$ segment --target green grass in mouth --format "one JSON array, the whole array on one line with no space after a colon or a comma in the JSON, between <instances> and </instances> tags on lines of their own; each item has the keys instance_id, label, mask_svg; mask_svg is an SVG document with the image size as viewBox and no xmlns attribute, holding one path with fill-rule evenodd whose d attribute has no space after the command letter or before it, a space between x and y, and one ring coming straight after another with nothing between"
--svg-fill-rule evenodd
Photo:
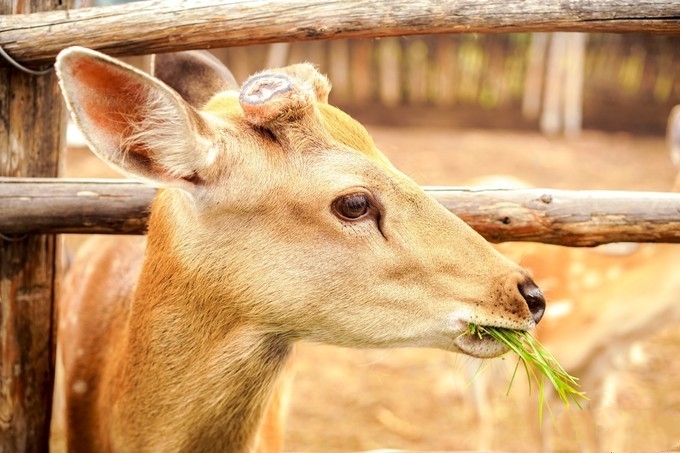
<instances>
[{"instance_id":1,"label":"green grass in mouth","mask_svg":"<svg viewBox=\"0 0 680 453\"><path fill-rule=\"evenodd\" d=\"M486 327L473 324L469 324L469 335L475 335L480 339L485 336L489 336L506 346L517 355L524 366L530 386L533 380L537 386L539 399L539 417L542 421L542 411L545 404L545 390L544 386L545 378L551 383L559 397L568 409L572 400L581 409L581 400L588 400L587 396L579 388L578 379L568 374L561 366L550 352L534 337L526 331L492 327ZM510 390L517 371L516 367L508 388Z\"/></svg>"}]
</instances>

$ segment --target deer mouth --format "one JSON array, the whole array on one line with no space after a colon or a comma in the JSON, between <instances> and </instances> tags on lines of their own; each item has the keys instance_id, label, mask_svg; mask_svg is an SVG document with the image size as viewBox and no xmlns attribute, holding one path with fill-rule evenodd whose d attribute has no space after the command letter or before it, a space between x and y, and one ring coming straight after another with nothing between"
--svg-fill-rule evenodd
<instances>
[{"instance_id":1,"label":"deer mouth","mask_svg":"<svg viewBox=\"0 0 680 453\"><path fill-rule=\"evenodd\" d=\"M496 357L508 352L509 348L488 335L483 335L481 336L476 333L471 332L467 330L455 338L454 342L460 351L468 355L479 358L491 358Z\"/></svg>"},{"instance_id":2,"label":"deer mouth","mask_svg":"<svg viewBox=\"0 0 680 453\"><path fill-rule=\"evenodd\" d=\"M458 321L456 330L459 332L454 339L454 343L458 350L464 354L479 358L491 358L499 356L509 351L508 347L491 336L487 334L480 334L480 331L483 332L485 327L491 328L499 326L485 325L481 325L476 329L472 329L470 323Z\"/></svg>"}]
</instances>

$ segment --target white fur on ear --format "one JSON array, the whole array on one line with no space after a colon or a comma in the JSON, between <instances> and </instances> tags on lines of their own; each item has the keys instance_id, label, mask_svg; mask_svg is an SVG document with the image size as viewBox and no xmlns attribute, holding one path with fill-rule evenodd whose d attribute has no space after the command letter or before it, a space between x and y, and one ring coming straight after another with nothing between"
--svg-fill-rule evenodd
<instances>
[{"instance_id":1,"label":"white fur on ear","mask_svg":"<svg viewBox=\"0 0 680 453\"><path fill-rule=\"evenodd\" d=\"M61 52L57 58L56 69L64 97L74 120L90 144L93 151L103 160L122 173L160 187L178 187L189 189L202 179L202 171L215 152L215 134L210 124L175 92L160 81L119 61L98 52L79 47L71 47Z\"/></svg>"}]
</instances>

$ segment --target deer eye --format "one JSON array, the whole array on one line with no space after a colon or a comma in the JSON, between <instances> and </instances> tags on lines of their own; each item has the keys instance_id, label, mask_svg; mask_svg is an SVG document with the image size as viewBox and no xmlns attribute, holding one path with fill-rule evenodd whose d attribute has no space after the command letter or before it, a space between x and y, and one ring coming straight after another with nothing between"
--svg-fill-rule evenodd
<instances>
[{"instance_id":1,"label":"deer eye","mask_svg":"<svg viewBox=\"0 0 680 453\"><path fill-rule=\"evenodd\" d=\"M336 215L344 219L351 220L355 220L361 218L369 212L370 206L368 198L365 194L358 193L354 194L346 195L337 199L333 204L333 210Z\"/></svg>"}]
</instances>

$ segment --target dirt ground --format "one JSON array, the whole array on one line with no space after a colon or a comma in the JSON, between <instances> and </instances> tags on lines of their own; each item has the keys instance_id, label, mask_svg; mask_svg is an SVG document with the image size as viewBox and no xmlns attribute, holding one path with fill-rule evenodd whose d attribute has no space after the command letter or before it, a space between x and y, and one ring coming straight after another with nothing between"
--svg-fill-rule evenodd
<instances>
[{"instance_id":1,"label":"dirt ground","mask_svg":"<svg viewBox=\"0 0 680 453\"><path fill-rule=\"evenodd\" d=\"M470 379L463 371L475 363L470 358L440 351L407 349L403 350L349 350L303 343L297 350L297 378L294 386L286 439L286 451L328 452L368 450L387 448L427 451L438 450L477 450L486 441L484 448L501 451L541 452L536 434L538 418L534 412L535 394L529 395L518 383L506 397L510 374L507 367L496 367L491 360L484 363L482 372L492 384L489 404L485 406L494 422L492 432L482 431L473 403ZM512 175L534 186L567 189L669 190L676 173L662 138L638 138L623 134L585 133L578 139L550 139L537 134L479 130L397 129L369 127L378 145L399 168L423 185L461 185L477 177L492 175ZM661 318L657 325L649 325L649 334L642 344L649 354L645 365L625 364L612 371L619 374L625 383L622 395L633 399L634 410L619 412L626 417L626 435L630 437L631 451L680 451L680 364L680 334L676 325ZM543 430L551 434L556 451L587 451L579 443L578 425L570 417L589 419L594 414L587 411L574 415L572 410L556 418L556 425L548 424ZM78 150L72 152L67 174L92 177L109 175L94 166L86 151ZM599 434L605 441L610 433L605 430ZM574 342L578 341L578 332L574 332Z\"/></svg>"}]
</instances>

